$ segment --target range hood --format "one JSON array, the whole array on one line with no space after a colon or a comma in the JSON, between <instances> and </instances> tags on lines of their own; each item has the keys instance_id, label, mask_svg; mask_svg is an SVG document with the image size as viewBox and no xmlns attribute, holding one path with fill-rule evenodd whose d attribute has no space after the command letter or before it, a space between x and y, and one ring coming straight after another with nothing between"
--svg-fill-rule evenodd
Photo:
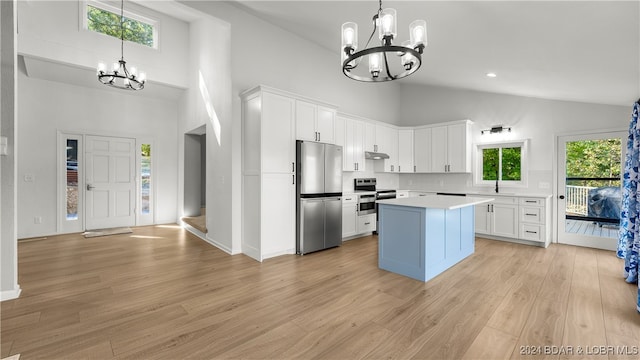
<instances>
[{"instance_id":1,"label":"range hood","mask_svg":"<svg viewBox=\"0 0 640 360\"><path fill-rule=\"evenodd\" d=\"M365 159L381 160L382 159L389 159L389 155L385 153L365 151Z\"/></svg>"}]
</instances>

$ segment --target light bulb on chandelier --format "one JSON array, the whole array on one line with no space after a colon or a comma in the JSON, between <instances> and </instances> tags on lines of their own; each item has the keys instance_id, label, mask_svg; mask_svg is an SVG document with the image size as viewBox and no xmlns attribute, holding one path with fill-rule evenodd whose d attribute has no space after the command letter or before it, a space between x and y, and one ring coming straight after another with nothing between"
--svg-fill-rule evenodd
<instances>
[{"instance_id":1,"label":"light bulb on chandelier","mask_svg":"<svg viewBox=\"0 0 640 360\"><path fill-rule=\"evenodd\" d=\"M414 20L409 27L409 40L403 42L401 46L392 44L397 34L397 21L396 10L390 8L382 9L382 1L379 0L379 10L373 17L373 30L363 50L358 51L358 25L353 22L347 22L342 25L342 44L341 59L343 73L348 77L355 80L367 82L376 82L396 80L411 75L421 67L423 51L427 44L427 29L425 20ZM368 72L364 71L357 73L360 62L365 55L368 61ZM379 33L379 39L382 45L369 48L369 45L377 29ZM395 61L395 65L390 65L390 57Z\"/></svg>"}]
</instances>

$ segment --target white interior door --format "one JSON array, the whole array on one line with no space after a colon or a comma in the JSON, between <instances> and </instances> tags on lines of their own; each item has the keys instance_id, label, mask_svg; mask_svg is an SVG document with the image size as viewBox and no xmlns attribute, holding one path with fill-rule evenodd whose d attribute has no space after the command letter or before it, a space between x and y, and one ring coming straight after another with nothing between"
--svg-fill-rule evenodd
<instances>
[{"instance_id":1,"label":"white interior door","mask_svg":"<svg viewBox=\"0 0 640 360\"><path fill-rule=\"evenodd\" d=\"M85 209L86 229L100 229L135 225L135 205L136 201L135 170L135 139L95 136L87 136L85 150L85 165L86 169L85 194L86 204Z\"/></svg>"},{"instance_id":2,"label":"white interior door","mask_svg":"<svg viewBox=\"0 0 640 360\"><path fill-rule=\"evenodd\" d=\"M621 197L621 178L626 150L626 132L608 132L563 136L558 137L557 188L558 197L557 202L557 237L559 243L610 250L615 250L617 246Z\"/></svg>"}]
</instances>

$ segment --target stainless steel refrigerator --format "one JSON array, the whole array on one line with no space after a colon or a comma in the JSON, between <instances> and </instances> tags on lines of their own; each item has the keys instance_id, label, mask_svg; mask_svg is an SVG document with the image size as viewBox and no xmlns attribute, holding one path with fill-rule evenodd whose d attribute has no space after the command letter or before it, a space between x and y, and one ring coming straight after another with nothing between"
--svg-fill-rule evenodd
<instances>
[{"instance_id":1,"label":"stainless steel refrigerator","mask_svg":"<svg viewBox=\"0 0 640 360\"><path fill-rule=\"evenodd\" d=\"M304 254L341 245L342 239L342 147L336 145L297 140L296 145L296 155L298 180L297 185L297 219L296 226L297 254Z\"/></svg>"}]
</instances>

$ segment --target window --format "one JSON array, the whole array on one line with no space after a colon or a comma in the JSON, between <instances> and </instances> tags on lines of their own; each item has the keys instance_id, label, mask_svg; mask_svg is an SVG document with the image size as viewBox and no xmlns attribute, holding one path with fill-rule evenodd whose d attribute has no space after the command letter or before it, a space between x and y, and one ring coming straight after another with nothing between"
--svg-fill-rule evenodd
<instances>
[{"instance_id":1,"label":"window","mask_svg":"<svg viewBox=\"0 0 640 360\"><path fill-rule=\"evenodd\" d=\"M78 139L67 139L66 142L66 214L66 220L78 220L78 202L79 198L78 175Z\"/></svg>"},{"instance_id":2,"label":"window","mask_svg":"<svg viewBox=\"0 0 640 360\"><path fill-rule=\"evenodd\" d=\"M150 208L151 196L150 198L151 182L151 144L142 144L141 147L141 212L142 215L148 215L151 213Z\"/></svg>"},{"instance_id":3,"label":"window","mask_svg":"<svg viewBox=\"0 0 640 360\"><path fill-rule=\"evenodd\" d=\"M119 39L121 36L120 9L97 1L88 1L86 5L86 28L93 31L115 37ZM124 31L123 35L125 40L133 42L153 48L157 48L156 21L144 17L125 10L123 24Z\"/></svg>"},{"instance_id":4,"label":"window","mask_svg":"<svg viewBox=\"0 0 640 360\"><path fill-rule=\"evenodd\" d=\"M497 180L503 185L524 185L526 172L526 142L520 141L518 142L478 145L477 158L477 163L478 169L476 179L476 184L493 184Z\"/></svg>"}]
</instances>

